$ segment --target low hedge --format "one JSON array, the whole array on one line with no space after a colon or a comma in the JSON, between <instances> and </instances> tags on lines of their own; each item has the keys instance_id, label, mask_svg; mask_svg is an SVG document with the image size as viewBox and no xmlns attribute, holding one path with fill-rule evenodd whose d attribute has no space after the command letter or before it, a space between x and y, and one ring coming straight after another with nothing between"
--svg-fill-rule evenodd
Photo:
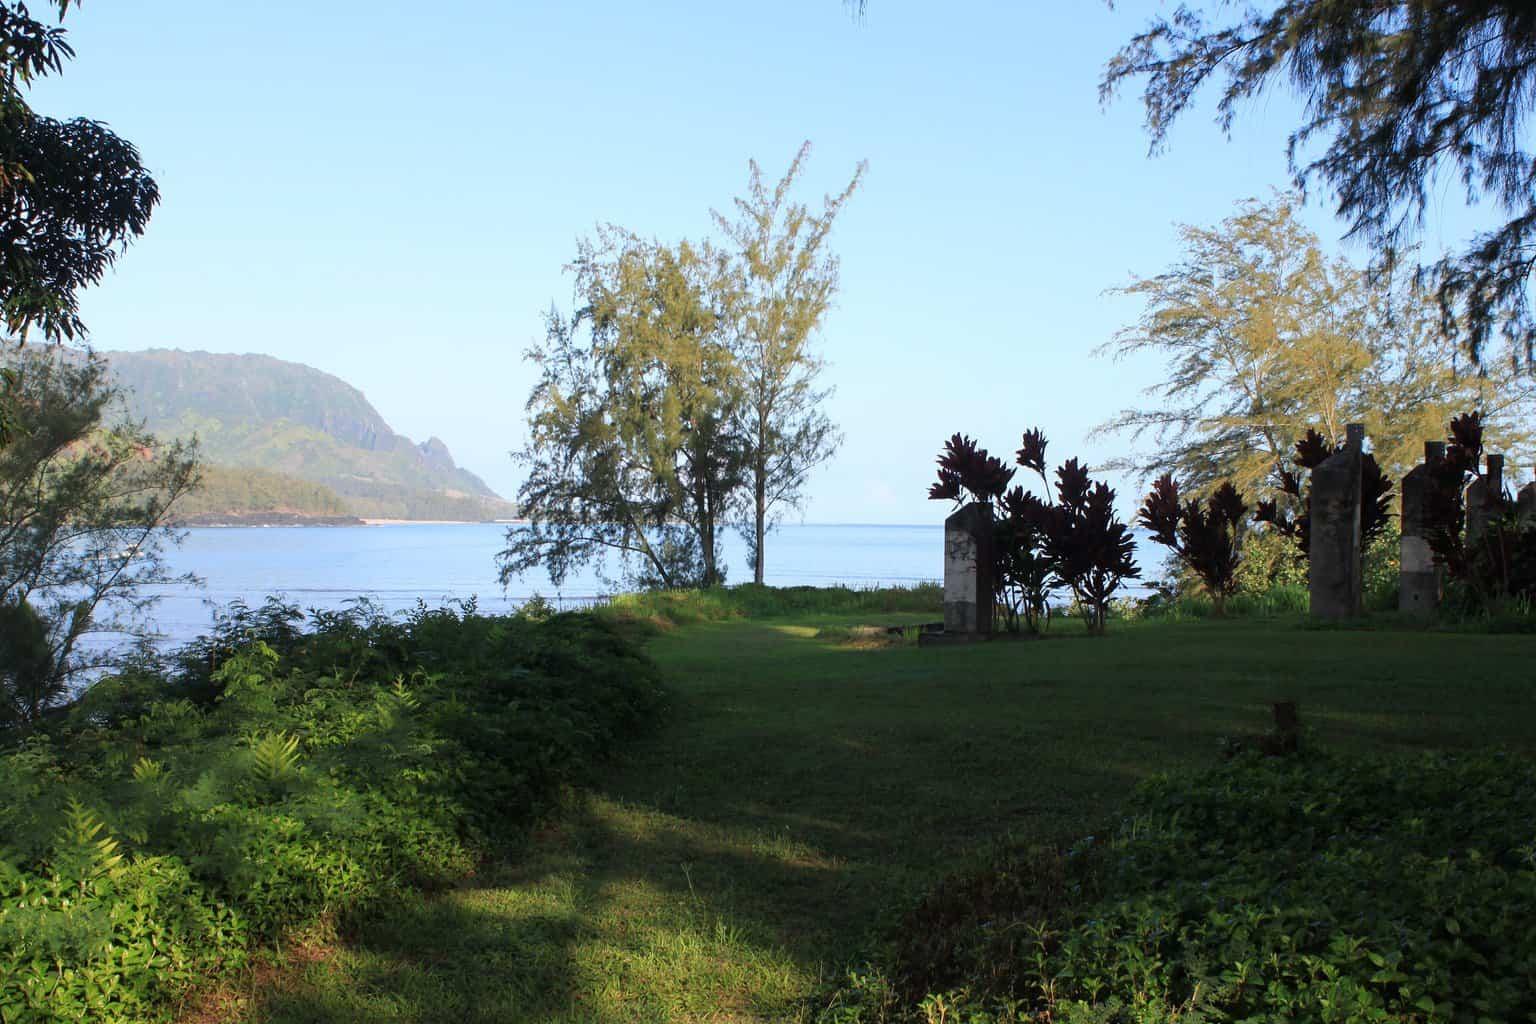
<instances>
[{"instance_id":1,"label":"low hedge","mask_svg":"<svg viewBox=\"0 0 1536 1024\"><path fill-rule=\"evenodd\" d=\"M464 875L495 845L520 836L623 735L642 725L660 704L656 671L632 643L590 614L557 615L543 622L423 609L401 622L364 614L323 617L311 633L280 629L248 643L203 643L178 668L151 664L97 684L64 718L0 752L0 1021L142 1022L168 1019L194 985L243 964L252 948L324 916L353 912L406 887L437 885Z\"/></svg>"},{"instance_id":2,"label":"low hedge","mask_svg":"<svg viewBox=\"0 0 1536 1024\"><path fill-rule=\"evenodd\" d=\"M823 1024L886 1021L1004 1022L1009 1021L1160 1022L1164 1021L1497 1022L1536 1021L1536 765L1515 755L1422 755L1372 759L1311 756L1270 759L1249 755L1205 773L1158 776L1139 787L1124 822L1108 840L1086 839L1068 851L1016 850L941 885L903 921L886 969L856 974L824 1003Z\"/></svg>"}]
</instances>

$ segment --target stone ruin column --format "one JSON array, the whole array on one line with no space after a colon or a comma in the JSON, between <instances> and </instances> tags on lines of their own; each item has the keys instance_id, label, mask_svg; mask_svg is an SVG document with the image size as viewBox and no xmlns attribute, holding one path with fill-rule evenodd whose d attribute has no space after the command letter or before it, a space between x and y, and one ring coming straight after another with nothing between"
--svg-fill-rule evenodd
<instances>
[{"instance_id":1,"label":"stone ruin column","mask_svg":"<svg viewBox=\"0 0 1536 1024\"><path fill-rule=\"evenodd\" d=\"M1441 579L1428 538L1427 512L1434 499L1433 491L1436 486L1435 469L1444 457L1445 442L1426 442L1424 462L1406 474L1401 483L1402 514L1401 519L1399 612L1417 617L1430 617L1438 607Z\"/></svg>"},{"instance_id":2,"label":"stone ruin column","mask_svg":"<svg viewBox=\"0 0 1536 1024\"><path fill-rule=\"evenodd\" d=\"M1311 614L1319 619L1336 620L1359 616L1363 610L1363 582L1361 540L1362 471L1364 424L1348 424L1344 449L1332 455L1311 472L1309 568Z\"/></svg>"},{"instance_id":3,"label":"stone ruin column","mask_svg":"<svg viewBox=\"0 0 1536 1024\"><path fill-rule=\"evenodd\" d=\"M974 501L948 517L945 522L944 609L944 633L980 638L992 634L995 605L993 570L994 553L993 514L990 505Z\"/></svg>"},{"instance_id":4,"label":"stone ruin column","mask_svg":"<svg viewBox=\"0 0 1536 1024\"><path fill-rule=\"evenodd\" d=\"M1479 538L1486 529L1488 521L1496 511L1503 494L1503 455L1490 454L1486 458L1486 468L1484 474L1470 482L1465 493L1465 537L1469 544Z\"/></svg>"}]
</instances>

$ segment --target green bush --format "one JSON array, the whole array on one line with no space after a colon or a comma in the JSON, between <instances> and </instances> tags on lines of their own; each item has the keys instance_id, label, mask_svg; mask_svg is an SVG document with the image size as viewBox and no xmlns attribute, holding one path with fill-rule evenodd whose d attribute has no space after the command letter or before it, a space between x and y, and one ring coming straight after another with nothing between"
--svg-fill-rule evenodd
<instances>
[{"instance_id":1,"label":"green bush","mask_svg":"<svg viewBox=\"0 0 1536 1024\"><path fill-rule=\"evenodd\" d=\"M421 609L405 621L389 621L363 607L348 615L322 616L311 631L276 629L242 647L225 635L176 660L182 667L147 665L100 683L64 717L0 752L0 1020L137 1022L163 1019L188 988L244 961L251 947L324 917L357 911L406 887L439 885L466 874L492 845L522 834L621 737L652 715L660 701L654 668L613 626L587 614L554 615L543 621Z\"/></svg>"},{"instance_id":2,"label":"green bush","mask_svg":"<svg viewBox=\"0 0 1536 1024\"><path fill-rule=\"evenodd\" d=\"M1536 765L1515 756L1422 756L1375 759L1242 757L1215 771L1159 776L1140 786L1123 823L1108 841L1085 840L1069 851L1038 850L1009 853L983 869L945 882L907 917L895 941L889 970L854 975L825 1004L823 1024L905 1020L1157 1022L1179 1020L1497 1022L1536 1019L1536 931L1529 926L1536 886Z\"/></svg>"}]
</instances>

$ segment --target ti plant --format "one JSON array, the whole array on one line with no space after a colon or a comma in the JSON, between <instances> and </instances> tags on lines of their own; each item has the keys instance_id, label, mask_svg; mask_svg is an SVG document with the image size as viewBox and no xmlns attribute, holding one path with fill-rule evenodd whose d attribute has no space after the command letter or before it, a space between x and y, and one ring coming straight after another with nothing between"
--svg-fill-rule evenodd
<instances>
[{"instance_id":1,"label":"ti plant","mask_svg":"<svg viewBox=\"0 0 1536 1024\"><path fill-rule=\"evenodd\" d=\"M1103 634L1110 602L1125 580L1137 578L1141 573L1134 560L1135 542L1128 525L1118 520L1114 508L1115 491L1104 483L1091 481L1087 468L1073 458L1057 468L1057 498L1046 540L1046 551L1057 579L1071 589L1090 633Z\"/></svg>"},{"instance_id":2,"label":"ti plant","mask_svg":"<svg viewBox=\"0 0 1536 1024\"><path fill-rule=\"evenodd\" d=\"M1139 512L1138 522L1149 531L1154 541L1171 549L1182 564L1199 578L1212 600L1216 616L1224 615L1226 599L1236 590L1248 507L1242 495L1231 482L1225 482L1203 503L1194 499L1182 501L1178 483L1168 473L1155 481Z\"/></svg>"},{"instance_id":3,"label":"ti plant","mask_svg":"<svg viewBox=\"0 0 1536 1024\"><path fill-rule=\"evenodd\" d=\"M1070 589L1091 633L1103 632L1110 601L1126 580L1140 576L1134 561L1134 540L1127 525L1118 521L1114 509L1115 492L1104 484L1091 481L1086 468L1073 458L1057 469L1054 494L1044 461L1048 441L1040 430L1025 431L1016 458L1017 465L1040 476L1045 498L1011 483L1017 471L960 433L950 438L938 459L938 481L930 487L928 498L964 504L973 500L994 508L995 599L1009 631L1039 632L1048 617L1050 596L1058 587Z\"/></svg>"},{"instance_id":4,"label":"ti plant","mask_svg":"<svg viewBox=\"0 0 1536 1024\"><path fill-rule=\"evenodd\" d=\"M1516 504L1503 489L1484 491L1481 510L1469 508L1468 484L1480 477L1484 443L1484 428L1481 412L1473 411L1451 419L1444 456L1428 464L1432 482L1427 492L1424 518L1428 543L1450 580L1461 587L1465 598L1486 607L1508 597L1536 597L1536 523L1522 520ZM1475 510L1482 529L1468 529Z\"/></svg>"},{"instance_id":5,"label":"ti plant","mask_svg":"<svg viewBox=\"0 0 1536 1024\"><path fill-rule=\"evenodd\" d=\"M1309 473L1335 453L1343 451L1343 445L1330 445L1327 438L1310 428L1304 437L1295 444L1294 470L1281 466L1276 469L1276 486L1282 498L1260 500L1254 514L1254 521L1267 524L1295 543L1304 557L1310 557L1310 488L1303 483L1303 473ZM1363 550L1387 526L1391 516L1392 484L1372 454L1362 453L1361 545Z\"/></svg>"},{"instance_id":6,"label":"ti plant","mask_svg":"<svg viewBox=\"0 0 1536 1024\"><path fill-rule=\"evenodd\" d=\"M1001 500L1015 471L977 445L976 440L956 432L947 442L938 459L938 481L929 488L929 500L950 500L959 505L972 501L990 505Z\"/></svg>"}]
</instances>

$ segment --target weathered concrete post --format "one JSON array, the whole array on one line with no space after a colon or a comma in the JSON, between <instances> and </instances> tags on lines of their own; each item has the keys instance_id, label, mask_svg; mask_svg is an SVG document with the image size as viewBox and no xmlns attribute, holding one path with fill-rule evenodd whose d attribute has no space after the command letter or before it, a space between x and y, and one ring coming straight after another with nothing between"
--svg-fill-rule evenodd
<instances>
[{"instance_id":1,"label":"weathered concrete post","mask_svg":"<svg viewBox=\"0 0 1536 1024\"><path fill-rule=\"evenodd\" d=\"M1518 493L1516 505L1518 520L1522 527L1526 527L1536 523L1536 482L1526 484Z\"/></svg>"},{"instance_id":2,"label":"weathered concrete post","mask_svg":"<svg viewBox=\"0 0 1536 1024\"><path fill-rule=\"evenodd\" d=\"M1362 612L1361 503L1364 424L1348 424L1345 447L1312 470L1311 476L1309 569L1311 614L1317 618L1335 620L1359 616Z\"/></svg>"},{"instance_id":3,"label":"weathered concrete post","mask_svg":"<svg viewBox=\"0 0 1536 1024\"><path fill-rule=\"evenodd\" d=\"M1483 534L1489 520L1496 510L1503 494L1503 468L1504 456L1500 454L1491 454L1486 457L1486 468L1484 474L1470 482L1465 493L1465 535L1468 543L1473 542Z\"/></svg>"},{"instance_id":4,"label":"weathered concrete post","mask_svg":"<svg viewBox=\"0 0 1536 1024\"><path fill-rule=\"evenodd\" d=\"M1429 617L1437 610L1440 593L1440 574L1429 543L1427 516L1428 510L1434 503L1432 492L1436 485L1436 470L1445 453L1445 442L1426 442L1424 462L1406 474L1401 483L1402 514L1401 519L1399 608L1403 614L1418 617Z\"/></svg>"},{"instance_id":5,"label":"weathered concrete post","mask_svg":"<svg viewBox=\"0 0 1536 1024\"><path fill-rule=\"evenodd\" d=\"M944 633L983 637L991 634L995 609L993 571L993 514L990 505L974 502L960 509L945 520L944 613Z\"/></svg>"}]
</instances>

